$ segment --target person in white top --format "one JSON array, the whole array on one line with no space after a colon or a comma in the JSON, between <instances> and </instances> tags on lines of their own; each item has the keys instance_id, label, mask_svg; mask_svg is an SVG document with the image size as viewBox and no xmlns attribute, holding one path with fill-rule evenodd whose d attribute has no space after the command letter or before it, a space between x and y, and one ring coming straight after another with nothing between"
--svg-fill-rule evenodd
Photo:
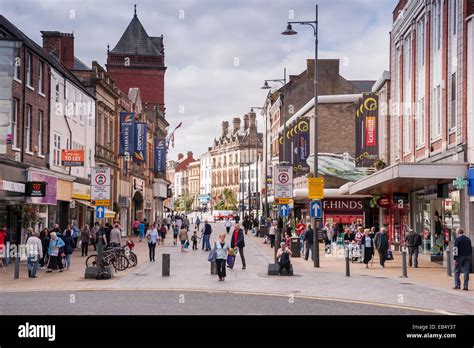
<instances>
[{"instance_id":1,"label":"person in white top","mask_svg":"<svg viewBox=\"0 0 474 348\"><path fill-rule=\"evenodd\" d=\"M278 221L274 220L269 230L270 244L271 242L271 248L274 248L275 244L275 238L277 226L277 222Z\"/></svg>"},{"instance_id":2,"label":"person in white top","mask_svg":"<svg viewBox=\"0 0 474 348\"><path fill-rule=\"evenodd\" d=\"M35 231L28 239L26 243L28 262L28 270L29 278L36 278L36 274L38 269L39 260L43 257L43 250L41 241L38 237L40 232Z\"/></svg>"},{"instance_id":3,"label":"person in white top","mask_svg":"<svg viewBox=\"0 0 474 348\"><path fill-rule=\"evenodd\" d=\"M151 225L150 225L148 230L146 233L146 237L148 242L149 252L149 256L150 262L155 262L155 255L156 245L159 240L159 234L154 224L153 224Z\"/></svg>"},{"instance_id":4,"label":"person in white top","mask_svg":"<svg viewBox=\"0 0 474 348\"><path fill-rule=\"evenodd\" d=\"M230 220L230 218L227 218L225 222L225 226L226 228L227 234L229 234L232 224Z\"/></svg>"}]
</instances>

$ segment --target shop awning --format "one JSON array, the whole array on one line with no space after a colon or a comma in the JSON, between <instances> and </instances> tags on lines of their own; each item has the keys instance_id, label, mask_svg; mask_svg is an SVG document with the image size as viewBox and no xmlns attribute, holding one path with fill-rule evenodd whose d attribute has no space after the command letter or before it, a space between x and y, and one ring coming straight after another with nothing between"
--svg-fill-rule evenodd
<instances>
[{"instance_id":1,"label":"shop awning","mask_svg":"<svg viewBox=\"0 0 474 348\"><path fill-rule=\"evenodd\" d=\"M105 218L114 218L116 215L117 214L113 211L109 209L105 208ZM96 207L91 205L90 201L75 199L75 201L79 203L89 207L95 210Z\"/></svg>"},{"instance_id":2,"label":"shop awning","mask_svg":"<svg viewBox=\"0 0 474 348\"><path fill-rule=\"evenodd\" d=\"M461 164L413 163L399 163L386 168L356 182L347 184L341 187L341 194L346 192L351 195L358 194L389 194L397 192L409 192L421 190L430 185L443 184L450 182L459 177L465 178L467 173L467 164Z\"/></svg>"}]
</instances>

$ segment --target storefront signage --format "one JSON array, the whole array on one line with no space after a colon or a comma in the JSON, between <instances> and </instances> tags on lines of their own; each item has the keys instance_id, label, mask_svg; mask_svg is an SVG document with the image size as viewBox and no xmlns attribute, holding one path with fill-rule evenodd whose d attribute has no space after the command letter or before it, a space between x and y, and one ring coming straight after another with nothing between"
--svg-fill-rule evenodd
<instances>
[{"instance_id":1,"label":"storefront signage","mask_svg":"<svg viewBox=\"0 0 474 348\"><path fill-rule=\"evenodd\" d=\"M133 113L120 112L120 139L119 152L119 156L123 156L130 155L134 152L135 134L135 117Z\"/></svg>"},{"instance_id":2,"label":"storefront signage","mask_svg":"<svg viewBox=\"0 0 474 348\"><path fill-rule=\"evenodd\" d=\"M376 146L376 117L367 117L366 120L366 145L367 147L371 147Z\"/></svg>"},{"instance_id":3,"label":"storefront signage","mask_svg":"<svg viewBox=\"0 0 474 348\"><path fill-rule=\"evenodd\" d=\"M137 122L135 125L135 143L133 155L133 163L146 163L146 155L147 133L147 124L143 122Z\"/></svg>"},{"instance_id":4,"label":"storefront signage","mask_svg":"<svg viewBox=\"0 0 474 348\"><path fill-rule=\"evenodd\" d=\"M84 166L84 149L80 149L68 150L65 149L61 150L61 165L63 166L76 167L80 166Z\"/></svg>"},{"instance_id":5,"label":"storefront signage","mask_svg":"<svg viewBox=\"0 0 474 348\"><path fill-rule=\"evenodd\" d=\"M27 182L26 187L26 196L31 197L45 197L46 193L46 189L47 183L45 182Z\"/></svg>"},{"instance_id":6,"label":"storefront signage","mask_svg":"<svg viewBox=\"0 0 474 348\"><path fill-rule=\"evenodd\" d=\"M134 191L139 191L143 192L145 188L145 183L143 179L135 178L133 178L133 187Z\"/></svg>"},{"instance_id":7,"label":"storefront signage","mask_svg":"<svg viewBox=\"0 0 474 348\"><path fill-rule=\"evenodd\" d=\"M28 182L41 182L45 183L46 187L44 196L27 197L27 203L37 204L44 205L57 205L57 178L52 176L36 172L28 171Z\"/></svg>"},{"instance_id":8,"label":"storefront signage","mask_svg":"<svg viewBox=\"0 0 474 348\"><path fill-rule=\"evenodd\" d=\"M363 212L364 208L363 199L328 199L323 201L323 210L326 212L342 212L340 211L349 212Z\"/></svg>"},{"instance_id":9,"label":"storefront signage","mask_svg":"<svg viewBox=\"0 0 474 348\"><path fill-rule=\"evenodd\" d=\"M453 181L453 185L457 190L461 190L465 188L469 184L468 180L466 180L462 177L458 177Z\"/></svg>"},{"instance_id":10,"label":"storefront signage","mask_svg":"<svg viewBox=\"0 0 474 348\"><path fill-rule=\"evenodd\" d=\"M25 193L25 184L23 183L14 182L0 179L0 190L12 192L21 193Z\"/></svg>"},{"instance_id":11,"label":"storefront signage","mask_svg":"<svg viewBox=\"0 0 474 348\"><path fill-rule=\"evenodd\" d=\"M408 204L409 202L409 194L407 193L394 193L393 196L393 203L399 204L401 202L404 204Z\"/></svg>"},{"instance_id":12,"label":"storefront signage","mask_svg":"<svg viewBox=\"0 0 474 348\"><path fill-rule=\"evenodd\" d=\"M356 167L371 167L378 158L378 144L377 140L378 134L378 96L373 93L364 93L363 97L359 99L358 103L356 105L356 116L355 120L356 124L355 130L356 148Z\"/></svg>"},{"instance_id":13,"label":"storefront signage","mask_svg":"<svg viewBox=\"0 0 474 348\"><path fill-rule=\"evenodd\" d=\"M155 139L154 164L154 173L156 174L166 172L166 140L164 139Z\"/></svg>"},{"instance_id":14,"label":"storefront signage","mask_svg":"<svg viewBox=\"0 0 474 348\"><path fill-rule=\"evenodd\" d=\"M446 184L438 184L436 185L430 185L424 188L424 198L425 200L429 200L439 198L448 198L448 192L449 186Z\"/></svg>"},{"instance_id":15,"label":"storefront signage","mask_svg":"<svg viewBox=\"0 0 474 348\"><path fill-rule=\"evenodd\" d=\"M75 199L90 200L91 198L91 189L89 185L86 185L74 182L72 186L72 194L71 198Z\"/></svg>"}]
</instances>

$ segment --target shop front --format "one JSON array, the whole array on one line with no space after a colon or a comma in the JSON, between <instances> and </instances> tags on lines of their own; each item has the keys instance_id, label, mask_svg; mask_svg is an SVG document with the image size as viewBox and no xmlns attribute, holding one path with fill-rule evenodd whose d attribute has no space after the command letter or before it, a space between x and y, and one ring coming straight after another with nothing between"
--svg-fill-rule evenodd
<instances>
[{"instance_id":1,"label":"shop front","mask_svg":"<svg viewBox=\"0 0 474 348\"><path fill-rule=\"evenodd\" d=\"M45 188L44 197L26 197L26 203L32 205L37 211L39 219L33 228L38 232L49 225L49 207L55 207L57 204L57 177L52 175L47 174L43 172L34 171L30 169L27 174L28 182L31 183L42 183L46 186Z\"/></svg>"},{"instance_id":2,"label":"shop front","mask_svg":"<svg viewBox=\"0 0 474 348\"><path fill-rule=\"evenodd\" d=\"M362 199L334 198L330 199L323 199L323 222L324 224L328 223L332 226L337 225L348 226L354 223L360 224L365 227L364 208L364 200Z\"/></svg>"},{"instance_id":3,"label":"shop front","mask_svg":"<svg viewBox=\"0 0 474 348\"><path fill-rule=\"evenodd\" d=\"M145 182L143 179L132 177L131 181L132 185L132 194L131 207L132 221L137 220L141 221L146 218L144 208L145 210Z\"/></svg>"},{"instance_id":4,"label":"shop front","mask_svg":"<svg viewBox=\"0 0 474 348\"><path fill-rule=\"evenodd\" d=\"M80 228L83 228L86 223L90 226L93 226L95 216L94 215L95 209L90 204L91 194L90 185L84 184L78 182L74 182L72 186L72 196L73 202L70 207L70 221L75 218L78 222Z\"/></svg>"},{"instance_id":5,"label":"shop front","mask_svg":"<svg viewBox=\"0 0 474 348\"><path fill-rule=\"evenodd\" d=\"M57 206L49 206L48 213L48 221L47 226L52 229L55 223L59 224L61 228L65 229L70 220L69 211L72 198L73 177L66 177L62 178L58 176L57 185Z\"/></svg>"}]
</instances>

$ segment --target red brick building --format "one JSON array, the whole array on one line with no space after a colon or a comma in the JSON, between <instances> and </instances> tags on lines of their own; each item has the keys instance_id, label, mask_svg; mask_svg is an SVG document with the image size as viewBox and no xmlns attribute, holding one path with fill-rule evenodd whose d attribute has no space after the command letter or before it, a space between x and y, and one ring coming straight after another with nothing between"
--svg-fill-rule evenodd
<instances>
[{"instance_id":1,"label":"red brick building","mask_svg":"<svg viewBox=\"0 0 474 348\"><path fill-rule=\"evenodd\" d=\"M164 58L165 58L163 40L163 36L156 37L152 37L148 35L138 18L135 10L134 16L117 44L112 50L107 52L107 69L110 75L115 81L118 88L124 91L128 91L131 87L139 87L143 103L145 110L157 108L164 112L164 80L166 68Z\"/></svg>"}]
</instances>

